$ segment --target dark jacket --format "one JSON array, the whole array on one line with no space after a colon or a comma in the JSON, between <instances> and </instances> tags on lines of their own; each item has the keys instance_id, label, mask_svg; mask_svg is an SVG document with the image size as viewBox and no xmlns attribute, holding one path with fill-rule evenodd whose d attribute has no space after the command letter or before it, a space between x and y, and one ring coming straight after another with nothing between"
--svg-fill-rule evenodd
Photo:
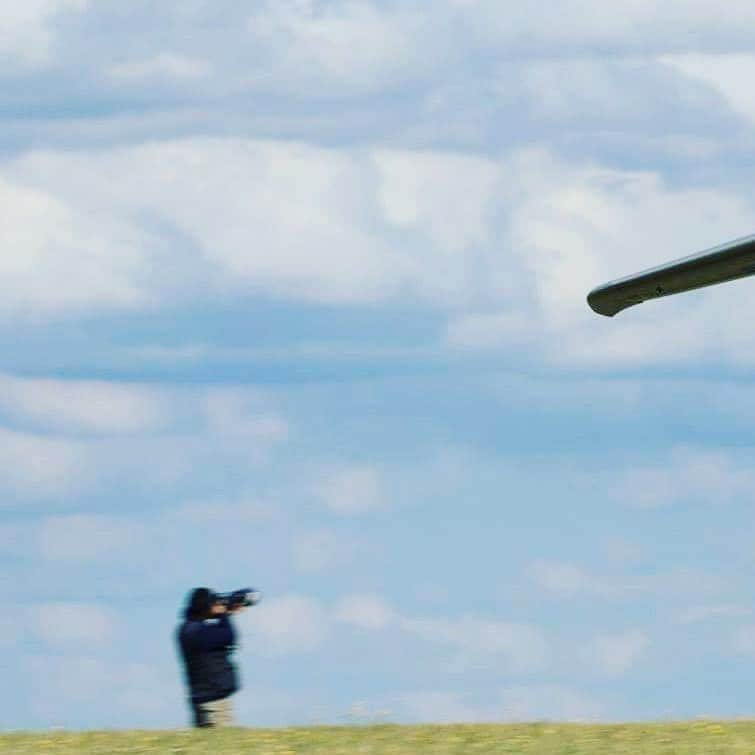
<instances>
[{"instance_id":1,"label":"dark jacket","mask_svg":"<svg viewBox=\"0 0 755 755\"><path fill-rule=\"evenodd\" d=\"M202 703L225 698L237 691L239 687L238 676L230 657L235 647L236 636L233 626L227 615L222 615L214 620L202 620L187 618L179 627L177 637L180 653L184 663L190 697L193 703Z\"/></svg>"}]
</instances>

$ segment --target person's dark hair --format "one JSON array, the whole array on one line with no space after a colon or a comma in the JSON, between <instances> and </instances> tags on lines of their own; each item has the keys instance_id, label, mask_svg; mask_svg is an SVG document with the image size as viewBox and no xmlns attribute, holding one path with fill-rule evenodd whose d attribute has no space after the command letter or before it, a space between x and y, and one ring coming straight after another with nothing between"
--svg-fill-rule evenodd
<instances>
[{"instance_id":1,"label":"person's dark hair","mask_svg":"<svg viewBox=\"0 0 755 755\"><path fill-rule=\"evenodd\" d=\"M204 587L195 589L189 594L184 613L186 619L202 619L208 616L215 601L215 593L211 590Z\"/></svg>"}]
</instances>

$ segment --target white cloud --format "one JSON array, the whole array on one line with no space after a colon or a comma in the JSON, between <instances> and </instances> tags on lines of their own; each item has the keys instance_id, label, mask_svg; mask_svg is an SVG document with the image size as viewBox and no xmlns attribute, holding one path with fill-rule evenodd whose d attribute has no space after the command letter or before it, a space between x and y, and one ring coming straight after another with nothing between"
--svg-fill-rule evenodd
<instances>
[{"instance_id":1,"label":"white cloud","mask_svg":"<svg viewBox=\"0 0 755 755\"><path fill-rule=\"evenodd\" d=\"M755 94L749 84L755 74L755 55L740 51L740 53L707 55L697 53L663 56L659 59L672 68L697 81L705 83L714 89L734 111L751 121L755 119Z\"/></svg>"},{"instance_id":2,"label":"white cloud","mask_svg":"<svg viewBox=\"0 0 755 755\"><path fill-rule=\"evenodd\" d=\"M193 439L180 436L89 439L83 440L34 435L0 429L0 491L6 494L3 505L16 505L21 502L53 502L70 506L73 494L89 494L102 488L119 490L149 488L153 491L173 489L191 473L193 462L202 455L207 446ZM239 461L230 451L223 454L229 463Z\"/></svg>"},{"instance_id":3,"label":"white cloud","mask_svg":"<svg viewBox=\"0 0 755 755\"><path fill-rule=\"evenodd\" d=\"M289 432L288 423L276 414L272 414L266 404L253 391L229 389L210 389L204 400L204 410L209 430L232 439L250 441L259 446L269 446L287 440Z\"/></svg>"},{"instance_id":4,"label":"white cloud","mask_svg":"<svg viewBox=\"0 0 755 755\"><path fill-rule=\"evenodd\" d=\"M470 253L490 236L485 220L497 172L495 163L463 156L380 152L369 156L355 150L336 151L292 143L204 139L159 143L98 153L35 153L7 166L14 182L6 185L8 216L6 247L19 250L17 260L35 261L6 271L9 290L5 307L27 305L26 316L102 307L118 308L147 307L157 299L217 293L261 292L279 298L339 304L382 302L404 293L447 305L471 300L480 284L500 293L496 270L488 273L481 252ZM171 250L171 234L157 235L154 222L142 227L139 218L155 218L182 236L181 250ZM170 275L153 274L164 266Z\"/></svg>"},{"instance_id":5,"label":"white cloud","mask_svg":"<svg viewBox=\"0 0 755 755\"><path fill-rule=\"evenodd\" d=\"M598 167L561 164L545 153L521 152L517 172L525 185L512 210L509 244L521 254L533 276L546 352L554 362L607 367L623 364L678 362L701 357L721 349L720 335L731 326L736 333L740 332L729 312L738 290L729 288L728 297L713 289L691 297L674 297L662 302L652 302L610 321L593 315L584 303L587 292L598 284L749 232L755 222L752 207L742 198L707 189L679 190L668 188L657 174L608 170ZM733 349L726 348L726 357L735 356Z\"/></svg>"},{"instance_id":6,"label":"white cloud","mask_svg":"<svg viewBox=\"0 0 755 755\"><path fill-rule=\"evenodd\" d=\"M404 286L405 293L413 292L432 306L459 310L474 309L481 305L489 308L511 306L516 300L512 274L519 266L518 258L509 251L499 249L500 213L505 213L511 197L508 182L512 179L506 163L468 155L446 152L400 151L377 150L372 157L378 173L378 209L393 236L397 230L407 262L411 264Z\"/></svg>"},{"instance_id":7,"label":"white cloud","mask_svg":"<svg viewBox=\"0 0 755 755\"><path fill-rule=\"evenodd\" d=\"M134 159L144 167L151 166L139 196L130 193L117 199L127 205L148 206L194 241L211 273L202 283L221 291L245 290L265 292L279 298L338 303L373 301L389 296L406 274L407 263L383 239L368 230L356 209L364 201L360 162L346 154L296 144L212 141L161 144L116 156L116 163L127 160L133 172ZM169 169L154 175L154 164L170 165ZM203 175L201 184L190 179L197 170Z\"/></svg>"},{"instance_id":8,"label":"white cloud","mask_svg":"<svg viewBox=\"0 0 755 755\"><path fill-rule=\"evenodd\" d=\"M341 600L335 610L335 617L337 621L360 629L379 630L386 628L394 623L396 616L392 608L385 599L378 595L350 595Z\"/></svg>"},{"instance_id":9,"label":"white cloud","mask_svg":"<svg viewBox=\"0 0 755 755\"><path fill-rule=\"evenodd\" d=\"M693 503L711 505L718 505L749 498L755 482L755 478L748 460L739 458L733 453L722 450L712 449L677 448L653 463L634 465L616 481L614 493L619 499L640 507L651 507Z\"/></svg>"},{"instance_id":10,"label":"white cloud","mask_svg":"<svg viewBox=\"0 0 755 755\"><path fill-rule=\"evenodd\" d=\"M16 505L20 500L59 501L69 506L73 494L88 494L99 489L140 491L175 490L182 500L181 483L202 477L209 453L216 465L221 463L237 471L240 486L253 480L252 468L258 471L272 449L288 436L288 423L271 409L269 401L259 397L234 414L232 401L227 414L207 420L203 403L208 391L165 385L157 389L92 381L28 380L0 376L0 418L5 417L8 424L29 430L0 428L0 491L6 495L2 505ZM242 489L231 497L188 500L174 514L196 522L225 520L231 522L271 520L281 512L255 495L247 498ZM210 390L211 395L222 397L223 390ZM205 432L206 419L212 431ZM197 424L203 432L194 431Z\"/></svg>"},{"instance_id":11,"label":"white cloud","mask_svg":"<svg viewBox=\"0 0 755 755\"><path fill-rule=\"evenodd\" d=\"M584 655L587 662L608 676L620 676L631 670L643 656L650 644L648 636L640 630L634 629L615 634L601 634L593 638L590 644L585 650Z\"/></svg>"},{"instance_id":12,"label":"white cloud","mask_svg":"<svg viewBox=\"0 0 755 755\"><path fill-rule=\"evenodd\" d=\"M421 619L403 618L400 623L402 630L427 642L447 646L456 652L451 661L452 666L460 668L490 668L490 664L497 660L506 670L517 673L539 671L548 664L550 653L549 644L539 627L467 616L459 619Z\"/></svg>"},{"instance_id":13,"label":"white cloud","mask_svg":"<svg viewBox=\"0 0 755 755\"><path fill-rule=\"evenodd\" d=\"M79 312L91 309L131 308L147 306L150 299L147 289L138 279L144 272L147 258L143 250L150 242L139 230L114 218L107 219L73 208L45 190L18 186L0 177L0 246L3 250L0 260L1 293L0 300L0 315L40 319L68 312Z\"/></svg>"},{"instance_id":14,"label":"white cloud","mask_svg":"<svg viewBox=\"0 0 755 755\"><path fill-rule=\"evenodd\" d=\"M250 75L250 83L254 88L287 90L312 98L328 98L335 94L376 92L397 83L405 83L422 75L437 59L432 46L417 44L427 21L422 14L409 8L381 8L369 0L355 0L324 4L308 0L266 0L249 16L248 29L260 73Z\"/></svg>"},{"instance_id":15,"label":"white cloud","mask_svg":"<svg viewBox=\"0 0 755 755\"><path fill-rule=\"evenodd\" d=\"M561 161L545 150L524 150L496 160L445 153L323 148L294 143L222 139L193 139L89 153L33 153L5 165L8 218L4 246L20 252L0 258L0 313L40 318L107 309L133 309L218 295L228 298L257 294L281 300L344 306L389 305L401 300L446 313L449 322L440 343L479 349L528 348L553 364L604 369L625 365L678 363L712 357L745 364L755 350L755 337L745 323L752 306L746 285L733 284L645 305L610 321L594 316L584 301L589 289L608 279L747 233L755 224L755 207L750 197L709 189L671 187L657 173L625 171ZM287 430L274 415L249 423L249 433L284 436ZM216 409L213 422L239 424L232 404Z\"/></svg>"},{"instance_id":16,"label":"white cloud","mask_svg":"<svg viewBox=\"0 0 755 755\"><path fill-rule=\"evenodd\" d=\"M528 673L542 671L550 660L550 646L542 630L536 626L469 616L448 619L407 617L397 613L383 596L375 594L351 594L344 596L332 609L325 609L318 601L299 595L289 595L266 601L257 610L240 615L251 633L257 637L254 641L255 651L272 656L284 656L315 652L331 633L334 623L371 632L396 631L425 643L447 648L450 652L447 658L450 670L497 667L515 673Z\"/></svg>"},{"instance_id":17,"label":"white cloud","mask_svg":"<svg viewBox=\"0 0 755 755\"><path fill-rule=\"evenodd\" d=\"M167 52L163 52L151 58L143 60L131 60L116 64L108 68L108 73L112 78L128 81L136 81L156 79L193 80L204 78L211 72L211 65L205 61Z\"/></svg>"},{"instance_id":18,"label":"white cloud","mask_svg":"<svg viewBox=\"0 0 755 755\"><path fill-rule=\"evenodd\" d=\"M615 60L591 56L585 58L571 59L559 57L525 61L515 66L503 65L497 89L500 95L520 94L523 104L531 109L538 120L575 121L589 115L594 119L611 119L617 122L631 123L635 118L659 107L658 90L648 87L648 79L658 78L656 65L649 64L644 72L639 61ZM678 99L682 100L682 92L673 92Z\"/></svg>"},{"instance_id":19,"label":"white cloud","mask_svg":"<svg viewBox=\"0 0 755 755\"><path fill-rule=\"evenodd\" d=\"M577 690L553 684L508 686L496 695L497 702L481 704L471 701L469 695L464 693L433 690L423 690L405 693L397 696L394 701L401 719L419 723L509 723L545 721L589 722L599 720L605 716L605 706Z\"/></svg>"},{"instance_id":20,"label":"white cloud","mask_svg":"<svg viewBox=\"0 0 755 755\"><path fill-rule=\"evenodd\" d=\"M68 13L80 13L88 7L88 0L26 0L22 2L12 2L4 3L0 15L0 60L8 64L18 64L25 67L36 68L48 65L52 62L56 33L55 23L57 15Z\"/></svg>"},{"instance_id":21,"label":"white cloud","mask_svg":"<svg viewBox=\"0 0 755 755\"><path fill-rule=\"evenodd\" d=\"M522 59L546 62L557 58L573 72L561 81L575 99L583 97L586 90L603 90L612 103L622 103L610 90L610 78L600 74L618 59L631 57L631 64L664 53L745 51L752 47L754 13L744 0L728 5L726 14L711 0L672 0L662 6L641 0L621 4L608 13L600 12L591 0L566 0L556 13L542 0L526 8L489 0L439 0L431 5L415 0L392 5L372 0L263 0L248 13L246 23L238 23L233 13L226 14L230 22L212 25L220 44L206 44L207 34L199 35L193 23L181 28L194 34L205 58L210 56L236 88L315 99L370 95L459 77L459 72L480 77L480 61ZM158 25L163 34L153 36L153 50L165 45L166 30ZM195 12L197 26L211 14L211 6L203 2L204 13ZM175 8L171 17L191 18L192 12ZM597 60L602 65L592 66L587 58Z\"/></svg>"},{"instance_id":22,"label":"white cloud","mask_svg":"<svg viewBox=\"0 0 755 755\"><path fill-rule=\"evenodd\" d=\"M399 614L383 596L374 594L354 594L343 597L334 610L333 616L336 622L360 629L374 631L395 630L428 644L443 646L452 651L446 658L450 669L488 668L496 664L513 673L526 673L540 671L550 662L550 645L543 631L537 626L467 615L456 618L416 617Z\"/></svg>"},{"instance_id":23,"label":"white cloud","mask_svg":"<svg viewBox=\"0 0 755 755\"><path fill-rule=\"evenodd\" d=\"M117 628L115 618L110 611L100 606L80 603L45 603L30 610L33 632L51 646L88 645L106 646L113 641Z\"/></svg>"},{"instance_id":24,"label":"white cloud","mask_svg":"<svg viewBox=\"0 0 755 755\"><path fill-rule=\"evenodd\" d=\"M259 610L242 614L251 631L255 636L254 644L255 652L274 657L314 653L323 642L329 630L329 617L319 603L313 599L297 595L288 595L268 600L259 606Z\"/></svg>"},{"instance_id":25,"label":"white cloud","mask_svg":"<svg viewBox=\"0 0 755 755\"><path fill-rule=\"evenodd\" d=\"M646 0L635 0L618 4L610 8L595 5L594 0L566 0L560 4L556 14L546 0L539 0L526 6L499 3L495 0L451 0L451 4L459 7L465 21L474 31L480 42L512 55L547 56L556 52L563 56L581 53L598 55L607 51L642 55L655 52L671 51L743 49L752 41L751 29L755 19L755 9L744 0L732 1L724 14L713 0L670 0L662 5Z\"/></svg>"},{"instance_id":26,"label":"white cloud","mask_svg":"<svg viewBox=\"0 0 755 755\"><path fill-rule=\"evenodd\" d=\"M674 0L662 6L638 0L618 6L610 13L597 12L592 0L566 0L556 13L542 0L528 10L490 0L475 2L441 0L431 5L418 1L388 4L370 0L263 0L247 10L234 3L220 19L210 3L195 0L191 3L165 2L157 12L142 2L133 7L126 26L117 12L99 9L93 20L113 26L105 44L91 46L90 66L110 73L109 79L149 82L157 77L198 82L210 69L219 71L217 90L283 93L310 99L368 95L458 77L460 72L481 76L480 63L489 60L576 58L653 58L656 54L746 51L752 48L755 15L745 2L730 3L724 15L712 0ZM3 22L8 31L0 37L0 50L11 60L39 66L51 62L55 46L57 14L83 11L92 4L80 0L32 0L5 8ZM130 31L140 29L137 46ZM575 82L595 84L574 75ZM581 87L575 85L572 91L579 98Z\"/></svg>"},{"instance_id":27,"label":"white cloud","mask_svg":"<svg viewBox=\"0 0 755 755\"><path fill-rule=\"evenodd\" d=\"M409 229L426 236L438 253L436 264L443 263L454 254L488 243L491 232L488 215L497 185L501 178L497 164L488 159L461 154L429 152L376 151L373 157L379 173L378 197L388 223L398 228Z\"/></svg>"},{"instance_id":28,"label":"white cloud","mask_svg":"<svg viewBox=\"0 0 755 755\"><path fill-rule=\"evenodd\" d=\"M380 475L374 467L367 465L352 465L328 472L316 485L318 495L333 513L350 516L363 514L385 505L385 496Z\"/></svg>"},{"instance_id":29,"label":"white cloud","mask_svg":"<svg viewBox=\"0 0 755 755\"><path fill-rule=\"evenodd\" d=\"M66 441L13 432L0 428L0 490L32 499L53 499L66 496L79 489L90 481L91 474L86 446L73 441Z\"/></svg>"},{"instance_id":30,"label":"white cloud","mask_svg":"<svg viewBox=\"0 0 755 755\"><path fill-rule=\"evenodd\" d=\"M25 379L0 375L0 408L14 418L30 421L36 425L68 432L121 433L143 432L161 427L166 419L165 400L158 391L133 385L92 381L66 381L46 379Z\"/></svg>"},{"instance_id":31,"label":"white cloud","mask_svg":"<svg viewBox=\"0 0 755 755\"><path fill-rule=\"evenodd\" d=\"M719 592L722 586L720 580L698 571L679 569L652 574L632 576L595 574L574 563L554 560L538 560L529 565L529 574L533 581L540 589L557 597L567 599L581 596L598 597L608 599L626 599L648 594L669 595L711 593Z\"/></svg>"}]
</instances>

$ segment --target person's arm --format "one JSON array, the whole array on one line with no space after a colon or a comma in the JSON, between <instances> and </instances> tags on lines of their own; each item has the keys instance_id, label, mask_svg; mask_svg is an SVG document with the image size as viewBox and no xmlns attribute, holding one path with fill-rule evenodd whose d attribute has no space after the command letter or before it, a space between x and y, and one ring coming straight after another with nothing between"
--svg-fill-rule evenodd
<instances>
[{"instance_id":1,"label":"person's arm","mask_svg":"<svg viewBox=\"0 0 755 755\"><path fill-rule=\"evenodd\" d=\"M229 619L228 614L219 614L217 624L208 623L204 623L201 629L198 631L196 639L196 646L198 650L206 652L223 649L235 643L235 630Z\"/></svg>"}]
</instances>

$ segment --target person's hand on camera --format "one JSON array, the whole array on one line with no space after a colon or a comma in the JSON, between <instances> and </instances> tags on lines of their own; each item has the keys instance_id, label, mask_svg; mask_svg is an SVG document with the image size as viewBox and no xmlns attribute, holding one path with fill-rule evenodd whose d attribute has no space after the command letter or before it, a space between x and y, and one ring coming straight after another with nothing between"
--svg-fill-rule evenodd
<instances>
[{"instance_id":1,"label":"person's hand on camera","mask_svg":"<svg viewBox=\"0 0 755 755\"><path fill-rule=\"evenodd\" d=\"M221 603L214 603L211 609L211 613L214 615L222 615L227 613L227 608L225 604Z\"/></svg>"}]
</instances>

